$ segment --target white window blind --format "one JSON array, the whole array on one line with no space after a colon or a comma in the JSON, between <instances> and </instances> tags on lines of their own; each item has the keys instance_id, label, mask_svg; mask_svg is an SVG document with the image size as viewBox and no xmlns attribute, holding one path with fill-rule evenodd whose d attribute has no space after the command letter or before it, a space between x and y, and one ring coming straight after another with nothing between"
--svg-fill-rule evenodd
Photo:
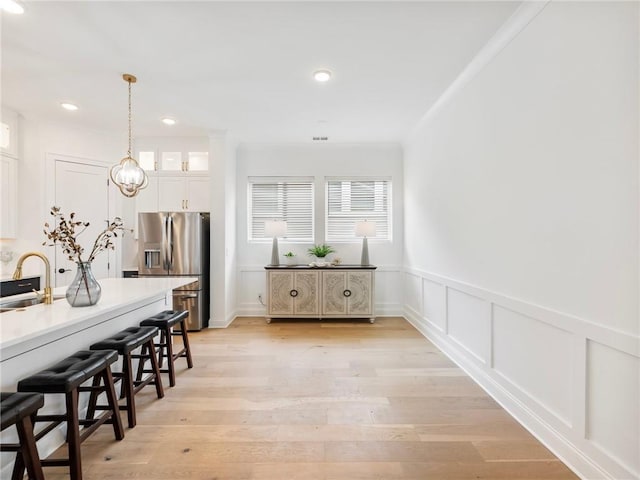
<instances>
[{"instance_id":1,"label":"white window blind","mask_svg":"<svg viewBox=\"0 0 640 480\"><path fill-rule=\"evenodd\" d=\"M355 222L365 220L376 222L376 240L391 240L391 213L390 202L391 180L365 180L331 179L326 182L327 195L326 224L326 241L338 241L355 239Z\"/></svg>"},{"instance_id":2,"label":"white window blind","mask_svg":"<svg viewBox=\"0 0 640 480\"><path fill-rule=\"evenodd\" d=\"M249 240L258 240L267 238L264 233L264 225L267 220L283 220L287 222L287 233L284 238L290 241L300 241L313 242L314 236L313 224L314 220L313 209L313 179L293 179L289 180L280 178L275 179L270 177L260 178L253 177L249 179L248 200L250 211L248 217Z\"/></svg>"}]
</instances>

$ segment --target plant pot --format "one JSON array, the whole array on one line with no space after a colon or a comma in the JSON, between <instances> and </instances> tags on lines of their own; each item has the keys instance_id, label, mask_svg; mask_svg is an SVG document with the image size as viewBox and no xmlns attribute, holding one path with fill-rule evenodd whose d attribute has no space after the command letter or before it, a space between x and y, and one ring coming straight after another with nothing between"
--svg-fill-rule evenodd
<instances>
[{"instance_id":1,"label":"plant pot","mask_svg":"<svg viewBox=\"0 0 640 480\"><path fill-rule=\"evenodd\" d=\"M295 256L293 257L285 257L285 264L289 266L293 266L297 264Z\"/></svg>"},{"instance_id":2,"label":"plant pot","mask_svg":"<svg viewBox=\"0 0 640 480\"><path fill-rule=\"evenodd\" d=\"M66 294L66 298L69 304L73 307L79 307L95 305L99 300L101 296L101 288L93 274L90 262L76 262L77 268L75 277L67 289Z\"/></svg>"}]
</instances>

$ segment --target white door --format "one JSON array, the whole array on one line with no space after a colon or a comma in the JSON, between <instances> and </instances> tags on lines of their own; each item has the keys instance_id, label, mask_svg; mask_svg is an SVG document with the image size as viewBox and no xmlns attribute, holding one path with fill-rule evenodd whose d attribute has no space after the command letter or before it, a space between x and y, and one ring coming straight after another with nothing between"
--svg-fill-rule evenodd
<instances>
[{"instance_id":1,"label":"white door","mask_svg":"<svg viewBox=\"0 0 640 480\"><path fill-rule=\"evenodd\" d=\"M84 249L83 260L87 260L98 234L107 227L109 219L108 171L107 167L60 160L55 160L55 205L59 207L68 219L71 212L75 212L77 221L89 222L89 226L79 235L77 239ZM55 248L55 286L69 285L74 277L76 269L75 263L69 260L59 247ZM92 263L92 270L97 279L109 277L109 259L111 251L99 253ZM49 224L53 225L54 218L50 217Z\"/></svg>"}]
</instances>

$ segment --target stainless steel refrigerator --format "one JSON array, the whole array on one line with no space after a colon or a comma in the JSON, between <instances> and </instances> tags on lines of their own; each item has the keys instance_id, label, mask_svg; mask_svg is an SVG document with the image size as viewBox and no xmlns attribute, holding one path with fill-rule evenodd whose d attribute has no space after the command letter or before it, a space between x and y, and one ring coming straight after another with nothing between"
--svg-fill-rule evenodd
<instances>
[{"instance_id":1,"label":"stainless steel refrigerator","mask_svg":"<svg viewBox=\"0 0 640 480\"><path fill-rule=\"evenodd\" d=\"M166 276L188 276L197 277L197 281L173 291L173 309L189 310L188 330L200 330L208 326L210 302L209 293L209 247L210 237L209 214L198 212L155 212L151 213L139 213L138 266L139 277Z\"/></svg>"}]
</instances>

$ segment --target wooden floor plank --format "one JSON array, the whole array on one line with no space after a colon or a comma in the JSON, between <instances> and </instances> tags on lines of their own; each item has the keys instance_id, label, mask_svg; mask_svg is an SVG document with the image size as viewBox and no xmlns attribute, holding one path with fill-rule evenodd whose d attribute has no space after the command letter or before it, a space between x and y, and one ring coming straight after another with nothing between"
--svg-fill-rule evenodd
<instances>
[{"instance_id":1,"label":"wooden floor plank","mask_svg":"<svg viewBox=\"0 0 640 480\"><path fill-rule=\"evenodd\" d=\"M138 426L127 430L125 440L116 442L109 427L102 427L82 445L84 480L373 480L468 480L472 479L561 480L578 478L545 448L441 352L402 318L379 318L374 325L364 321L274 321L268 325L263 318L239 318L229 328L190 333L195 367L187 370L183 361L178 361L177 386L165 389L165 398L157 399L153 389L145 389L137 396ZM64 468L46 469L47 480L69 479Z\"/></svg>"}]
</instances>

